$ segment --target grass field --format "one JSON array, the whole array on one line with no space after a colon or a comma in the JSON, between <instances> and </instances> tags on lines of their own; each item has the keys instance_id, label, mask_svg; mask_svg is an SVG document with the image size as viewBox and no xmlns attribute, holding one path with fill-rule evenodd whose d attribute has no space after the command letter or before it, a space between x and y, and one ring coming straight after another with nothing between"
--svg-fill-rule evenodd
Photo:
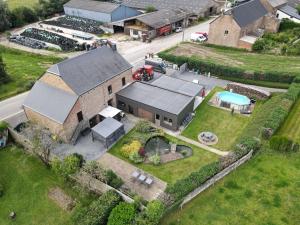
<instances>
[{"instance_id":1,"label":"grass field","mask_svg":"<svg viewBox=\"0 0 300 225\"><path fill-rule=\"evenodd\" d=\"M29 90L34 81L36 81L51 65L63 60L60 58L49 56L44 56L7 48L0 46L0 53L3 57L4 62L6 65L7 74L8 73L12 80L12 81L4 85L0 85L0 100L10 97L22 92Z\"/></svg>"},{"instance_id":2,"label":"grass field","mask_svg":"<svg viewBox=\"0 0 300 225\"><path fill-rule=\"evenodd\" d=\"M71 214L63 210L50 200L47 195L50 188L58 186L64 189L68 194L72 193L79 201L80 197L74 193L72 189L65 186L64 182L60 180L36 158L23 153L18 147L8 147L5 149L0 149L0 182L4 187L4 195L0 199L0 224L7 225L13 224L16 225L67 225L72 224L70 220ZM15 211L17 215L16 220L12 222L9 220L8 216L11 211Z\"/></svg>"},{"instance_id":3,"label":"grass field","mask_svg":"<svg viewBox=\"0 0 300 225\"><path fill-rule=\"evenodd\" d=\"M191 139L198 141L198 134L204 131L209 131L215 133L218 137L219 141L216 145L212 146L221 150L232 150L231 147L235 141L240 135L251 119L253 115L249 117L244 115L237 114L231 115L231 112L208 105L208 101L212 98L215 93L223 90L220 88L215 88L206 98L196 110L196 115L193 120L187 128L183 131L182 135ZM255 111L259 109L260 103L255 106Z\"/></svg>"},{"instance_id":4,"label":"grass field","mask_svg":"<svg viewBox=\"0 0 300 225\"><path fill-rule=\"evenodd\" d=\"M286 72L284 73L291 72L299 73L300 65L300 57L270 55L266 54L259 54L242 51L233 49L213 47L207 47L199 44L189 43L182 43L172 50L170 52L176 55L196 56L200 58L205 61L234 67L238 67L244 69L248 71L262 71L267 72L269 71Z\"/></svg>"},{"instance_id":5,"label":"grass field","mask_svg":"<svg viewBox=\"0 0 300 225\"><path fill-rule=\"evenodd\" d=\"M183 144L189 146L193 149L193 155L190 157L163 164L156 166L149 164L133 164L143 170L155 176L168 183L173 183L180 178L184 177L188 175L192 172L213 161L217 160L218 156L214 154L196 147L192 145L188 144L168 135L165 135L171 142L179 144ZM114 144L113 148L108 152L114 155L121 159L131 163L128 159L124 157L120 154L120 150L124 144L124 143L128 143L129 140L132 140L134 129L125 136L115 145Z\"/></svg>"},{"instance_id":6,"label":"grass field","mask_svg":"<svg viewBox=\"0 0 300 225\"><path fill-rule=\"evenodd\" d=\"M300 143L300 99L298 99L290 113L287 119L281 128L278 133L281 135L288 137L297 142Z\"/></svg>"},{"instance_id":7,"label":"grass field","mask_svg":"<svg viewBox=\"0 0 300 225\"><path fill-rule=\"evenodd\" d=\"M8 5L10 9L14 9L18 7L22 6L31 7L29 8L35 7L33 6L39 2L39 0L7 0Z\"/></svg>"},{"instance_id":8,"label":"grass field","mask_svg":"<svg viewBox=\"0 0 300 225\"><path fill-rule=\"evenodd\" d=\"M256 156L249 162L238 169L211 188L201 194L185 206L182 210L178 209L166 215L160 224L165 225L255 225L281 225L286 224L293 225L300 224L300 153L296 153L289 155L285 155L271 152L273 153L262 153Z\"/></svg>"}]
</instances>

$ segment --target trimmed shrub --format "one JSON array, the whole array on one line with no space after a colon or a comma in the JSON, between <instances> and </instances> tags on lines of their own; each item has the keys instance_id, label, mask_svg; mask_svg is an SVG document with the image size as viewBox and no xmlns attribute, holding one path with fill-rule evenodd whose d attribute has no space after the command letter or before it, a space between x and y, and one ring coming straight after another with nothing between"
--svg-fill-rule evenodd
<instances>
[{"instance_id":1,"label":"trimmed shrub","mask_svg":"<svg viewBox=\"0 0 300 225\"><path fill-rule=\"evenodd\" d=\"M119 194L112 190L105 193L96 200L92 202L89 206L81 208L74 213L72 218L74 222L75 225L103 225L107 224L107 222L109 215L113 209L114 208L121 202L121 198Z\"/></svg>"},{"instance_id":2,"label":"trimmed shrub","mask_svg":"<svg viewBox=\"0 0 300 225\"><path fill-rule=\"evenodd\" d=\"M152 131L153 129L152 125L147 121L140 121L136 126L136 130L141 133L147 133Z\"/></svg>"},{"instance_id":3,"label":"trimmed shrub","mask_svg":"<svg viewBox=\"0 0 300 225\"><path fill-rule=\"evenodd\" d=\"M129 144L124 145L121 149L121 155L124 157L129 158L130 154L135 153L133 152L138 152L142 146L140 142L136 140L133 141Z\"/></svg>"},{"instance_id":4,"label":"trimmed shrub","mask_svg":"<svg viewBox=\"0 0 300 225\"><path fill-rule=\"evenodd\" d=\"M158 165L162 162L161 161L160 155L156 154L154 155L153 155L149 157L149 161L153 163L154 165Z\"/></svg>"},{"instance_id":5,"label":"trimmed shrub","mask_svg":"<svg viewBox=\"0 0 300 225\"><path fill-rule=\"evenodd\" d=\"M135 224L138 225L155 225L159 224L159 222L163 215L165 208L162 202L158 200L154 200L154 201L149 202L145 211L142 212L136 219Z\"/></svg>"},{"instance_id":6,"label":"trimmed shrub","mask_svg":"<svg viewBox=\"0 0 300 225\"><path fill-rule=\"evenodd\" d=\"M115 207L112 211L109 216L107 225L127 225L132 224L135 218L136 214L136 209L134 205L129 203L121 202L120 204Z\"/></svg>"},{"instance_id":7,"label":"trimmed shrub","mask_svg":"<svg viewBox=\"0 0 300 225\"><path fill-rule=\"evenodd\" d=\"M144 157L141 156L139 152L134 152L130 154L129 158L132 162L137 163L135 164L142 163L144 161Z\"/></svg>"},{"instance_id":8,"label":"trimmed shrub","mask_svg":"<svg viewBox=\"0 0 300 225\"><path fill-rule=\"evenodd\" d=\"M293 141L286 137L282 136L273 136L270 141L270 145L271 149L281 152L287 152L298 151L299 149L299 144L293 142Z\"/></svg>"},{"instance_id":9,"label":"trimmed shrub","mask_svg":"<svg viewBox=\"0 0 300 225\"><path fill-rule=\"evenodd\" d=\"M4 194L4 188L2 184L0 182L0 199Z\"/></svg>"}]
</instances>

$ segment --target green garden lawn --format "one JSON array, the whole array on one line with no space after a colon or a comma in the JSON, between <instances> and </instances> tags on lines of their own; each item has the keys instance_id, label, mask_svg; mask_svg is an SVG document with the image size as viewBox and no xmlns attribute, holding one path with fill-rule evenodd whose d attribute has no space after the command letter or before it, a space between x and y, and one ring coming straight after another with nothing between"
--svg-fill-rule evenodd
<instances>
[{"instance_id":1,"label":"green garden lawn","mask_svg":"<svg viewBox=\"0 0 300 225\"><path fill-rule=\"evenodd\" d=\"M190 157L163 164L157 166L150 164L135 164L131 162L126 158L122 156L120 150L124 144L129 142L127 141L133 141L132 137L135 131L134 129L123 137L117 144L113 146L109 153L116 156L121 159L126 161L147 172L153 175L170 184L181 178L185 177L192 172L197 170L203 166L218 159L218 155L209 152L179 140L166 134L165 136L168 140L174 143L181 144L191 147L193 150L193 155Z\"/></svg>"},{"instance_id":2,"label":"green garden lawn","mask_svg":"<svg viewBox=\"0 0 300 225\"><path fill-rule=\"evenodd\" d=\"M210 92L210 93L197 109L195 117L185 130L183 131L182 135L188 138L198 141L198 134L204 131L209 131L215 133L218 137L219 140L217 144L212 146L213 147L222 150L231 151L231 147L242 132L251 119L252 115L250 117L248 116L237 114L232 115L231 112L223 109L221 109L208 105L209 100L211 99L216 92L224 90L220 88L216 88ZM255 111L259 108L260 104L259 102L255 107Z\"/></svg>"},{"instance_id":3,"label":"green garden lawn","mask_svg":"<svg viewBox=\"0 0 300 225\"><path fill-rule=\"evenodd\" d=\"M300 99L298 99L290 113L287 119L279 131L279 135L282 135L292 139L293 140L299 143L300 143Z\"/></svg>"},{"instance_id":4,"label":"green garden lawn","mask_svg":"<svg viewBox=\"0 0 300 225\"><path fill-rule=\"evenodd\" d=\"M51 56L44 56L36 54L33 54L23 51L16 50L0 46L0 52L6 65L6 70L10 77L11 77L12 81L6 84L0 86L0 100L10 97L23 92L29 90L33 84L40 76L44 74L47 69L52 65L62 60L63 59Z\"/></svg>"},{"instance_id":5,"label":"green garden lawn","mask_svg":"<svg viewBox=\"0 0 300 225\"><path fill-rule=\"evenodd\" d=\"M32 8L40 1L38 0L7 0L8 5L10 9L14 9L21 6L24 6Z\"/></svg>"},{"instance_id":6,"label":"green garden lawn","mask_svg":"<svg viewBox=\"0 0 300 225\"><path fill-rule=\"evenodd\" d=\"M63 210L50 200L47 195L50 188L57 186L61 187L66 191L73 191L63 186L63 182L60 180L36 158L28 155L23 152L18 148L13 146L5 149L0 149L0 182L4 187L4 193L3 197L0 197L0 224L31 225L67 225L72 224L70 220L71 214ZM15 221L11 222L8 217L10 212L15 211L17 216Z\"/></svg>"},{"instance_id":7,"label":"green garden lawn","mask_svg":"<svg viewBox=\"0 0 300 225\"><path fill-rule=\"evenodd\" d=\"M255 225L279 225L288 224L293 225L300 224L300 153L295 153L288 155L272 152L267 153L265 152L256 156L247 163L236 170L214 186L201 194L189 203L184 206L182 210L178 209L166 215L160 224L164 225Z\"/></svg>"}]
</instances>

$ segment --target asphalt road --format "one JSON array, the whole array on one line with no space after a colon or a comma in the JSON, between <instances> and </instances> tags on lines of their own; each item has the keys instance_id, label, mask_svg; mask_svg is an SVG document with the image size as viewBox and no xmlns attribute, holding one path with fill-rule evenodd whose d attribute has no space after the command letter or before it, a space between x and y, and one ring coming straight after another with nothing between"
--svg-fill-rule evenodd
<instances>
[{"instance_id":1,"label":"asphalt road","mask_svg":"<svg viewBox=\"0 0 300 225\"><path fill-rule=\"evenodd\" d=\"M122 46L119 51L129 62L135 66L143 63L143 60L146 54L151 53L156 53L179 43L183 40L189 40L191 33L197 31L208 32L210 20L192 27L187 28L184 32L180 33L176 33L165 37L161 37L156 39L150 43L139 43L135 46L131 45L127 47L125 42ZM22 105L28 93L28 92L24 93L0 102L0 120L4 120L22 111Z\"/></svg>"}]
</instances>

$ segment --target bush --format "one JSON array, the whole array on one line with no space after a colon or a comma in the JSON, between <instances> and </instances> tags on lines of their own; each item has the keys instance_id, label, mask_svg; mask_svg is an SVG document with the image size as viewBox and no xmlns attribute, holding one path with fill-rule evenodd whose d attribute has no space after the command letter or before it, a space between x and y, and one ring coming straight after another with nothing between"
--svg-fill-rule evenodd
<instances>
[{"instance_id":1,"label":"bush","mask_svg":"<svg viewBox=\"0 0 300 225\"><path fill-rule=\"evenodd\" d=\"M159 222L163 215L165 208L163 204L163 203L158 200L155 200L148 203L146 210L139 215L136 220L136 225L155 225L159 224Z\"/></svg>"},{"instance_id":2,"label":"bush","mask_svg":"<svg viewBox=\"0 0 300 225\"><path fill-rule=\"evenodd\" d=\"M151 126L150 122L146 121L140 121L136 126L136 131L140 132L141 133L147 133L152 131L153 129L152 124Z\"/></svg>"},{"instance_id":3,"label":"bush","mask_svg":"<svg viewBox=\"0 0 300 225\"><path fill-rule=\"evenodd\" d=\"M75 225L103 225L107 224L107 220L112 209L116 207L121 201L121 199L120 195L113 191L109 191L100 196L98 200L93 201L89 206L81 208L74 213L72 218L74 222Z\"/></svg>"},{"instance_id":4,"label":"bush","mask_svg":"<svg viewBox=\"0 0 300 225\"><path fill-rule=\"evenodd\" d=\"M294 151L294 152L299 150L299 144L293 142L293 141L286 137L280 136L273 136L270 141L270 145L271 149L281 152L290 152Z\"/></svg>"},{"instance_id":5,"label":"bush","mask_svg":"<svg viewBox=\"0 0 300 225\"><path fill-rule=\"evenodd\" d=\"M155 165L159 165L161 162L161 160L160 155L156 154L154 155L153 155L149 157L149 161Z\"/></svg>"},{"instance_id":6,"label":"bush","mask_svg":"<svg viewBox=\"0 0 300 225\"><path fill-rule=\"evenodd\" d=\"M136 210L133 204L125 203L126 202L122 202L114 208L110 214L109 217L107 225L127 225L132 224L135 218L136 212Z\"/></svg>"},{"instance_id":7,"label":"bush","mask_svg":"<svg viewBox=\"0 0 300 225\"><path fill-rule=\"evenodd\" d=\"M129 157L129 158L132 162L137 163L135 164L142 163L144 161L144 157L141 156L139 152L132 152Z\"/></svg>"},{"instance_id":8,"label":"bush","mask_svg":"<svg viewBox=\"0 0 300 225\"><path fill-rule=\"evenodd\" d=\"M6 67L3 61L2 55L0 53L0 85L6 83L10 81L10 77L8 75L6 71Z\"/></svg>"},{"instance_id":9,"label":"bush","mask_svg":"<svg viewBox=\"0 0 300 225\"><path fill-rule=\"evenodd\" d=\"M27 7L21 6L23 7L19 7L11 11L11 16L10 16L12 27L19 27L24 25L28 23L32 23L38 21L38 19L37 15L35 11Z\"/></svg>"},{"instance_id":10,"label":"bush","mask_svg":"<svg viewBox=\"0 0 300 225\"><path fill-rule=\"evenodd\" d=\"M106 179L105 175L106 177L105 170L95 161L91 161L87 163L86 163L83 168L84 171L89 174L94 178L98 179L102 181L104 181Z\"/></svg>"},{"instance_id":11,"label":"bush","mask_svg":"<svg viewBox=\"0 0 300 225\"><path fill-rule=\"evenodd\" d=\"M124 157L129 158L130 154L135 153L133 152L138 152L139 150L142 146L140 142L136 140L133 141L129 144L124 145L121 149L121 155Z\"/></svg>"},{"instance_id":12,"label":"bush","mask_svg":"<svg viewBox=\"0 0 300 225\"><path fill-rule=\"evenodd\" d=\"M0 132L2 132L8 128L8 123L7 123L4 121L0 121Z\"/></svg>"},{"instance_id":13,"label":"bush","mask_svg":"<svg viewBox=\"0 0 300 225\"><path fill-rule=\"evenodd\" d=\"M293 20L287 19L283 19L280 24L279 31L282 32L288 30L294 29L295 28L299 28L300 26L300 24L292 21Z\"/></svg>"},{"instance_id":14,"label":"bush","mask_svg":"<svg viewBox=\"0 0 300 225\"><path fill-rule=\"evenodd\" d=\"M70 156L65 157L63 161L62 161L58 158L57 157L52 160L51 164L52 168L55 172L56 173L62 176L63 176L64 179L68 179L69 176L79 171L80 167L80 160L77 156L73 155L68 155Z\"/></svg>"},{"instance_id":15,"label":"bush","mask_svg":"<svg viewBox=\"0 0 300 225\"><path fill-rule=\"evenodd\" d=\"M112 170L107 170L105 173L105 179L107 184L117 189L121 187L123 184L124 183L122 179L115 174Z\"/></svg>"},{"instance_id":16,"label":"bush","mask_svg":"<svg viewBox=\"0 0 300 225\"><path fill-rule=\"evenodd\" d=\"M4 194L4 188L2 184L0 182L0 196L1 198Z\"/></svg>"},{"instance_id":17,"label":"bush","mask_svg":"<svg viewBox=\"0 0 300 225\"><path fill-rule=\"evenodd\" d=\"M220 164L219 162L213 162L201 168L197 171L193 172L187 177L176 181L176 183L167 186L166 193L170 194L174 199L176 201L180 200L195 189L200 186L210 178L217 174L220 170L221 169Z\"/></svg>"}]
</instances>

